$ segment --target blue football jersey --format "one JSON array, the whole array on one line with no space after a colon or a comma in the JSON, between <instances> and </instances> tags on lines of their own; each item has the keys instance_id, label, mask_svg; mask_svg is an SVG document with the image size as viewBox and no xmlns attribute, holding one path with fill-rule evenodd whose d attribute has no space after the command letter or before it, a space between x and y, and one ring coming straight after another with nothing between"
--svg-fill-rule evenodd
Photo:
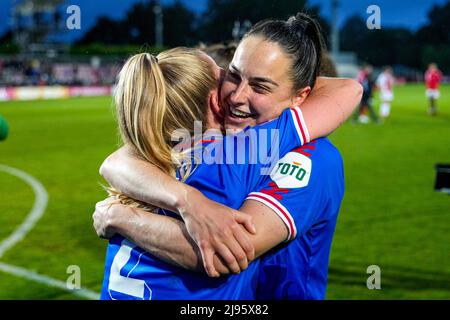
<instances>
[{"instance_id":1,"label":"blue football jersey","mask_svg":"<svg viewBox=\"0 0 450 320\"><path fill-rule=\"evenodd\" d=\"M291 108L284 111L279 118L261 125L247 128L238 134L225 136L217 141L207 143L201 148L203 161L194 168L186 183L198 189L208 198L235 209L239 208L250 191L254 191L265 180L264 169L268 172L278 160L278 154L284 154L310 140L299 108ZM237 275L223 276L219 278L211 278L204 274L191 271L168 264L140 248L135 244L119 235L115 235L109 242L106 255L105 268L101 299L197 299L201 300L212 299L255 299L257 286L259 279L259 260L254 261L247 269ZM160 213L177 217L172 213L160 209Z\"/></svg>"},{"instance_id":2,"label":"blue football jersey","mask_svg":"<svg viewBox=\"0 0 450 320\"><path fill-rule=\"evenodd\" d=\"M250 193L247 199L258 201L270 207L284 222L288 230L287 241L268 252L260 260L260 269L257 293L257 299L324 299L327 283L328 261L332 239L341 202L343 198L344 188L343 162L338 150L331 144L327 138L321 138L294 149L283 156L272 171L258 187L257 192Z\"/></svg>"}]
</instances>

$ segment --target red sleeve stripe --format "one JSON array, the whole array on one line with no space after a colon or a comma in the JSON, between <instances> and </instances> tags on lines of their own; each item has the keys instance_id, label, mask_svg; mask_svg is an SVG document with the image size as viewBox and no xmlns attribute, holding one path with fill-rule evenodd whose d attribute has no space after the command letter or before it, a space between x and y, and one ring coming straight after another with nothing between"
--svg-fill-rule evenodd
<instances>
[{"instance_id":1,"label":"red sleeve stripe","mask_svg":"<svg viewBox=\"0 0 450 320\"><path fill-rule=\"evenodd\" d=\"M297 233L296 227L293 219L288 210L277 200L271 196L260 192L252 192L247 196L246 200L254 200L260 202L264 204L273 210L282 220L285 224L288 230L288 236L286 240L287 241L294 239Z\"/></svg>"},{"instance_id":2,"label":"red sleeve stripe","mask_svg":"<svg viewBox=\"0 0 450 320\"><path fill-rule=\"evenodd\" d=\"M306 126L301 109L298 107L294 107L296 108L291 108L292 115L294 123L300 138L302 145L306 143L310 142L310 138L309 133Z\"/></svg>"}]
</instances>

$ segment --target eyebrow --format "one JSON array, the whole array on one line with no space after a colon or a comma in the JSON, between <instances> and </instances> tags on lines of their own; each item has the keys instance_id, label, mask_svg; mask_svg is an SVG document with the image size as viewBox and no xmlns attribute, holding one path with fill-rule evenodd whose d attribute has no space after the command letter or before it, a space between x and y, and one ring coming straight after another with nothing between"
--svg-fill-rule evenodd
<instances>
[{"instance_id":1,"label":"eyebrow","mask_svg":"<svg viewBox=\"0 0 450 320\"><path fill-rule=\"evenodd\" d=\"M269 78L263 77L251 77L248 79L256 82L269 83L277 87L279 86L276 82ZM232 70L238 73L241 74L241 71L233 64L231 64L230 67L230 69L234 69Z\"/></svg>"}]
</instances>

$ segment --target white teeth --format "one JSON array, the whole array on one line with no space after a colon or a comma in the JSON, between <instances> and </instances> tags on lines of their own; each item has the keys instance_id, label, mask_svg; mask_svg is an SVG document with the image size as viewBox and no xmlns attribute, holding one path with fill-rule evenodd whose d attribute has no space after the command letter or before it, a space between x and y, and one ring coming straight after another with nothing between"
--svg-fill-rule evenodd
<instances>
[{"instance_id":1,"label":"white teeth","mask_svg":"<svg viewBox=\"0 0 450 320\"><path fill-rule=\"evenodd\" d=\"M248 117L252 116L252 114L239 111L240 110L236 110L230 109L232 115L239 117Z\"/></svg>"}]
</instances>

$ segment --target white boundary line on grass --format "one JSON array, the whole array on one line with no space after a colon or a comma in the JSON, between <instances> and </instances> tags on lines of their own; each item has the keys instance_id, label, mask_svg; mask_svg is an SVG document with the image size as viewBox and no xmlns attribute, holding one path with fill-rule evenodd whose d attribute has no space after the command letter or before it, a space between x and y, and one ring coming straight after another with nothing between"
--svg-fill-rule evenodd
<instances>
[{"instance_id":1,"label":"white boundary line on grass","mask_svg":"<svg viewBox=\"0 0 450 320\"><path fill-rule=\"evenodd\" d=\"M47 276L38 274L34 272L21 267L16 266L0 262L0 271L11 274L15 276L43 284L48 286L57 288L62 290L67 291L77 296L88 299L97 300L99 299L99 293L86 289L68 289L66 282L60 281Z\"/></svg>"},{"instance_id":2,"label":"white boundary line on grass","mask_svg":"<svg viewBox=\"0 0 450 320\"><path fill-rule=\"evenodd\" d=\"M31 186L35 194L35 201L32 209L22 224L8 237L0 243L0 259L2 258L5 252L22 240L23 240L26 235L35 225L45 212L48 200L48 195L43 185L33 177L23 171L1 164L0 165L0 170L8 173L19 178Z\"/></svg>"},{"instance_id":3,"label":"white boundary line on grass","mask_svg":"<svg viewBox=\"0 0 450 320\"><path fill-rule=\"evenodd\" d=\"M10 249L19 242L24 239L27 233L35 226L37 222L44 214L48 201L48 195L43 185L35 178L23 171L1 164L0 165L0 170L8 173L21 179L29 185L30 185L35 194L35 201L33 207L22 224L8 237L0 242L0 260L5 252ZM0 271L50 286L64 290L81 297L91 299L98 299L99 295L98 293L85 289L81 289L73 290L68 288L65 282L46 276L37 274L38 273L20 267L7 264L0 262Z\"/></svg>"}]
</instances>

